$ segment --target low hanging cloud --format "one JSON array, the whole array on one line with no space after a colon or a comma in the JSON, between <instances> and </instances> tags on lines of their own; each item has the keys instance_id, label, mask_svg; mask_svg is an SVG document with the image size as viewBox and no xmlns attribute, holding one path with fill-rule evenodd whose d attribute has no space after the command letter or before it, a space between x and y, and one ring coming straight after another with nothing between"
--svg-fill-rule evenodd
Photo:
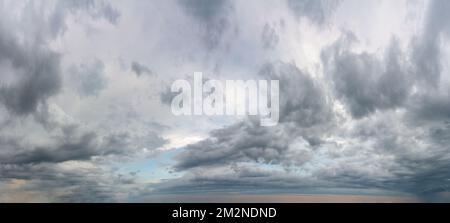
<instances>
[{"instance_id":1,"label":"low hanging cloud","mask_svg":"<svg viewBox=\"0 0 450 223\"><path fill-rule=\"evenodd\" d=\"M116 201L128 196L121 197L121 193L128 194L124 189L134 182L135 174L116 173L114 169L102 165L107 156L122 160L135 156L148 156L153 154L152 149L159 147L168 142L151 130L137 134L121 131L104 131L94 130L84 123L74 119L52 100L64 93L69 87L73 87L82 97L98 95L106 87L105 66L101 60L96 60L91 63L79 64L74 63L66 70L62 68L64 55L51 45L55 39L62 38L69 28L67 20L73 17L86 15L94 21L102 19L113 25L118 25L120 13L106 1L82 1L28 2L22 8L14 2L1 3L0 10L2 19L0 23L0 123L0 184L12 186L0 189L9 194L0 196L2 201L80 202ZM18 7L17 15L12 16L10 12L13 7ZM45 13L38 8L48 7Z\"/></svg>"},{"instance_id":2,"label":"low hanging cloud","mask_svg":"<svg viewBox=\"0 0 450 223\"><path fill-rule=\"evenodd\" d=\"M34 3L30 3L29 7L25 7L22 12L24 21L29 17L33 20L41 21L42 31L25 30L24 32L35 35L37 40L30 39L29 42L19 43L15 34L8 31L10 27L3 23L0 24L0 62L7 67L9 72L14 73L6 76L2 76L2 85L0 91L1 102L11 111L19 115L26 115L34 112L39 104L45 103L48 98L58 93L62 84L60 62L60 55L49 48L44 44L50 39L54 38L61 32L65 30L65 20L68 15L87 8L88 14L95 18L104 18L113 23L117 23L119 15L111 6L104 2L87 1L57 1L54 7L54 11L47 17L38 14L33 7ZM49 36L45 32L49 28L53 34ZM21 24L26 28L28 24ZM9 15L5 11L5 16ZM3 11L8 9L2 8Z\"/></svg>"}]
</instances>

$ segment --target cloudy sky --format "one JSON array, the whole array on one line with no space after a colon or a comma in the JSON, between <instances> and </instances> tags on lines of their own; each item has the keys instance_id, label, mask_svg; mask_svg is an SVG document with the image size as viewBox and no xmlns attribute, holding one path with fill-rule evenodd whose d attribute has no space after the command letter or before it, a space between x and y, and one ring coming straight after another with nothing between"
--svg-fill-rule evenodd
<instances>
[{"instance_id":1,"label":"cloudy sky","mask_svg":"<svg viewBox=\"0 0 450 223\"><path fill-rule=\"evenodd\" d=\"M0 0L0 202L122 202L201 201L275 201L437 201L450 201L450 30L450 1L444 0L341 0L141 0L119 1L85 0ZM191 79L194 72L202 72L207 79L275 79L280 81L280 122L276 127L262 127L253 117L215 116L173 116L170 106L172 96L169 88L175 79Z\"/></svg>"}]
</instances>

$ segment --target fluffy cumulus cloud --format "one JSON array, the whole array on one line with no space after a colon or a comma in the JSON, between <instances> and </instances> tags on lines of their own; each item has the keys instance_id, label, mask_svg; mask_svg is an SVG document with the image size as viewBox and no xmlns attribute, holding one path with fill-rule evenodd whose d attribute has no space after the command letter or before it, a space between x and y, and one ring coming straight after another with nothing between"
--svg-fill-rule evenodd
<instances>
[{"instance_id":1,"label":"fluffy cumulus cloud","mask_svg":"<svg viewBox=\"0 0 450 223\"><path fill-rule=\"evenodd\" d=\"M50 0L39 1L0 1L0 202L109 202L165 200L181 194L211 196L291 194L362 195L400 197L422 201L448 201L450 197L450 101L450 47L449 2L444 0L402 1L372 1L334 0L233 1L229 0L110 1L97 0L69 1ZM169 89L175 79L190 79L195 71L203 72L205 79L236 80L279 80L279 124L264 128L256 116L174 116L169 109L175 93Z\"/></svg>"}]
</instances>

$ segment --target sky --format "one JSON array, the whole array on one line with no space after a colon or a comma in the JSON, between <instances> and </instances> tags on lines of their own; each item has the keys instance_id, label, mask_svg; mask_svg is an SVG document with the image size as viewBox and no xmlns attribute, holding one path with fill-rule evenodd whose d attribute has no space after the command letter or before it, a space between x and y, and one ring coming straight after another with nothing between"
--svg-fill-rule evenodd
<instances>
[{"instance_id":1,"label":"sky","mask_svg":"<svg viewBox=\"0 0 450 223\"><path fill-rule=\"evenodd\" d=\"M179 201L338 202L450 202L450 29L450 1L444 0L197 0L36 0L0 0L0 202L174 202ZM279 80L280 118L277 126L261 126L258 119L250 116L175 116L171 110L171 84L178 79L192 80L194 72L202 72L205 79L232 80Z\"/></svg>"}]
</instances>

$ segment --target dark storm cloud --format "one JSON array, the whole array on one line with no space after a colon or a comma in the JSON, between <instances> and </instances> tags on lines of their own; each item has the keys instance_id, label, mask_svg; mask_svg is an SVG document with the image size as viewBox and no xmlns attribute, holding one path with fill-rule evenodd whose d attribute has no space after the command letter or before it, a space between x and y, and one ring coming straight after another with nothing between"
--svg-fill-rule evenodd
<instances>
[{"instance_id":1,"label":"dark storm cloud","mask_svg":"<svg viewBox=\"0 0 450 223\"><path fill-rule=\"evenodd\" d=\"M360 175L347 175L342 174L342 179L337 176L327 175L323 173L314 173L314 177L308 176L303 176L297 172L292 172L276 169L260 167L254 165L242 164L231 165L218 167L198 168L192 170L183 176L177 179L170 179L153 186L156 190L152 193L173 194L186 194L190 193L195 194L201 193L210 194L218 193L218 194L238 192L242 194L278 194L276 193L296 194L300 193L305 194L326 194L331 193L335 194L344 193L354 193L358 194L365 193L371 193L374 186L372 183L376 181ZM377 188L379 192L384 191L385 185ZM376 182L378 185L382 183ZM385 188L391 189L389 186Z\"/></svg>"},{"instance_id":2,"label":"dark storm cloud","mask_svg":"<svg viewBox=\"0 0 450 223\"><path fill-rule=\"evenodd\" d=\"M320 136L333 125L333 117L328 103L324 94L316 82L292 64L277 63L265 65L259 73L262 78L280 80L280 124L272 128L261 127L257 121L252 119L212 132L209 139L187 146L186 151L179 156L176 168L180 170L201 166L228 164L241 161L251 161L269 164L300 165L308 159L308 150L291 151L289 147L294 138L300 137L307 141L311 147L321 142ZM292 158L293 152L297 154L296 158Z\"/></svg>"},{"instance_id":3,"label":"dark storm cloud","mask_svg":"<svg viewBox=\"0 0 450 223\"><path fill-rule=\"evenodd\" d=\"M179 3L184 6L185 9L192 15L197 18L201 20L207 21L213 19L217 16L223 13L223 10L227 10L225 9L230 6L231 2L228 0L178 0Z\"/></svg>"},{"instance_id":4,"label":"dark storm cloud","mask_svg":"<svg viewBox=\"0 0 450 223\"><path fill-rule=\"evenodd\" d=\"M414 194L426 200L432 198L437 191L444 192L447 187L450 172L446 170L450 159L448 152L450 151L449 142L450 130L448 122L438 121L416 117L412 120L404 119L395 116L390 118L382 117L371 117L359 123L353 130L354 132L350 136L354 139L360 139L365 142L369 141L374 143L373 148L370 152L371 156L388 157L395 162L388 162L384 164L377 163L384 166L383 171L388 171L391 176L385 178L369 176L355 176L353 171L349 171L347 175L352 174L352 178L345 179L341 174L335 176L337 181L343 180L350 184L355 183L363 178L367 186L375 185L379 188L401 191L408 193ZM360 148L367 151L370 148L366 146Z\"/></svg>"},{"instance_id":5,"label":"dark storm cloud","mask_svg":"<svg viewBox=\"0 0 450 223\"><path fill-rule=\"evenodd\" d=\"M8 5L0 4L1 17L0 28L0 104L3 119L0 129L0 184L16 180L24 182L23 193L41 194L45 201L86 202L113 201L123 193L122 189L134 183L135 174L118 174L108 168L104 168L94 162L105 157L115 157L119 160L138 155L144 148L150 151L167 142L155 133L150 131L141 134L106 132L89 129L83 122L69 121L62 109L52 110L53 102L49 101L50 97L57 95L63 87L60 61L63 55L56 52L51 45L55 39L62 38L68 28L67 21L71 16L81 19L103 19L114 25L118 25L120 13L106 1L83 0L51 1L38 2L32 1L25 4L14 14L15 20L5 18L10 17ZM81 96L97 95L106 86L103 62L99 60L92 63L73 65L68 74L67 85L74 86Z\"/></svg>"},{"instance_id":6,"label":"dark storm cloud","mask_svg":"<svg viewBox=\"0 0 450 223\"><path fill-rule=\"evenodd\" d=\"M331 143L316 145L296 144L294 139L302 139L305 132L294 126L290 128L288 124L284 123L276 130L267 133L261 132L257 125L252 129L227 128L218 132L214 132L209 139L187 147L185 152L179 156L178 171L185 171L184 177L174 180L169 180L156 187L158 191L167 192L189 192L194 193L200 191L212 192L237 191L245 193L275 193L279 192L290 193L325 193L329 192L338 193L345 191L353 193L365 193L364 191L376 190L381 191L401 190L410 192L405 181L397 182L397 178L389 177L383 173L387 170L400 177L403 171L402 165L392 164L389 160L389 150L377 151L375 148L355 145L351 149L349 144L344 148L336 147ZM247 163L256 164L266 164L269 168L246 168ZM280 145L280 150L273 149L274 144ZM326 159L333 159L331 163L326 163ZM378 157L375 161L370 157ZM248 132L255 132L250 136ZM275 132L282 132L279 136ZM310 169L312 165L318 167ZM376 167L381 164L382 169ZM399 160L402 157L399 151ZM374 134L370 139L375 139ZM320 136L317 132L314 136Z\"/></svg>"},{"instance_id":7,"label":"dark storm cloud","mask_svg":"<svg viewBox=\"0 0 450 223\"><path fill-rule=\"evenodd\" d=\"M171 106L172 101L174 97L175 97L181 93L181 90L177 92L174 92L172 91L170 86L166 86L159 94L159 98L161 103L165 105ZM210 80L207 76L203 76L202 83L204 84L209 80ZM204 92L204 97L205 97L212 92ZM185 76L186 78L187 79L193 78L189 76ZM203 75L205 75L204 73Z\"/></svg>"},{"instance_id":8,"label":"dark storm cloud","mask_svg":"<svg viewBox=\"0 0 450 223\"><path fill-rule=\"evenodd\" d=\"M98 136L93 132L81 130L78 124L68 124L55 122L54 114L48 111L47 100L58 93L62 86L60 63L60 55L50 49L48 42L65 30L66 17L70 14L75 14L81 11L88 13L93 19L104 18L113 23L117 22L118 14L108 3L100 1L57 1L49 13L44 15L42 11L37 11L33 1L24 6L19 22L21 22L17 35L15 29L5 22L0 23L0 67L4 73L0 77L1 82L0 89L0 103L13 115L10 119L11 124L15 122L15 115L21 116L33 114L36 122L43 125L50 135L53 129L61 131L62 135L53 138L51 143L44 145L36 145L26 139L10 138L2 135L2 144L8 145L9 150L4 150L0 157L1 163L18 163L62 162L69 160L83 160L103 153L98 147ZM84 95L96 94L104 84L102 77L103 65L99 60L92 66L82 66L74 68L79 91ZM26 35L24 40L19 42L17 36L22 32ZM29 20L34 22L33 29L27 30ZM48 34L50 26L53 33Z\"/></svg>"},{"instance_id":9,"label":"dark storm cloud","mask_svg":"<svg viewBox=\"0 0 450 223\"><path fill-rule=\"evenodd\" d=\"M358 41L353 34L348 32L331 46L322 51L322 59L327 75L330 75L337 96L343 100L353 117L360 118L369 115L378 110L393 109L406 106L413 111L424 114L426 111L440 117L446 105L436 102L442 97L442 93L433 92L439 87L442 72L441 55L441 37L448 37L450 24L445 18L447 9L450 9L448 2L436 0L429 3L423 26L419 35L411 40L411 51L403 52L399 49L399 41L394 38L386 49L382 59L373 54L365 52L359 53L353 53L350 49L352 44ZM416 93L412 96L411 89L416 86ZM431 109L433 106L436 110Z\"/></svg>"},{"instance_id":10,"label":"dark storm cloud","mask_svg":"<svg viewBox=\"0 0 450 223\"><path fill-rule=\"evenodd\" d=\"M46 120L49 127L56 131L62 131L64 135L51 137L51 142L44 144L37 144L29 143L27 138L0 136L0 143L2 147L0 154L0 183L6 184L12 180L18 180L24 184L16 192L39 196L35 201L39 201L39 197L42 201L61 202L108 202L123 201L128 195L137 191L134 187L138 186L135 181L137 173L118 173L113 169L101 166L101 162L97 164L97 160L101 161L105 157L115 157L119 160L124 160L128 157L137 156L142 159L145 154L140 152L144 148L151 150L165 143L164 139L160 138L156 133L139 136L135 136L128 133L120 133L101 136L94 132L81 129L81 127L74 125L60 126L51 120Z\"/></svg>"},{"instance_id":11,"label":"dark storm cloud","mask_svg":"<svg viewBox=\"0 0 450 223\"><path fill-rule=\"evenodd\" d=\"M311 21L320 25L327 21L332 13L342 1L338 0L287 0L289 8L299 17L303 17L307 18Z\"/></svg>"},{"instance_id":12,"label":"dark storm cloud","mask_svg":"<svg viewBox=\"0 0 450 223\"><path fill-rule=\"evenodd\" d=\"M404 56L398 47L398 41L394 39L386 50L385 55L383 59L378 59L375 55L367 53L354 53L349 50L349 46L355 41L355 37L351 33L347 33L332 46L322 52L322 58L326 71L333 83L334 88L338 97L343 99L353 117L360 118L379 110L395 108L403 105L409 94L410 88L412 87L411 78L407 76L407 68L404 61Z\"/></svg>"},{"instance_id":13,"label":"dark storm cloud","mask_svg":"<svg viewBox=\"0 0 450 223\"><path fill-rule=\"evenodd\" d=\"M74 139L67 136L61 139L55 145L45 146L37 146L34 148L21 148L16 141L11 147L10 154L2 154L0 157L0 162L3 164L18 164L41 163L49 162L54 163L72 160L85 160L96 154L96 147L95 143L96 135L93 133L87 133Z\"/></svg>"},{"instance_id":14,"label":"dark storm cloud","mask_svg":"<svg viewBox=\"0 0 450 223\"><path fill-rule=\"evenodd\" d=\"M448 100L450 96L450 91L445 93L431 93L420 95L412 99L408 108L410 112L409 115L410 121L415 122L418 124L423 124L429 122L436 122L441 123L450 122L450 101Z\"/></svg>"},{"instance_id":15,"label":"dark storm cloud","mask_svg":"<svg viewBox=\"0 0 450 223\"><path fill-rule=\"evenodd\" d=\"M153 73L148 67L137 62L133 61L131 64L131 68L132 70L137 76L141 76L141 74L145 74L152 75Z\"/></svg>"},{"instance_id":16,"label":"dark storm cloud","mask_svg":"<svg viewBox=\"0 0 450 223\"><path fill-rule=\"evenodd\" d=\"M442 69L441 60L441 48L442 42L440 38L443 34L448 36L450 33L450 23L448 19L448 12L450 9L450 4L448 1L434 0L429 2L427 10L427 15L424 22L424 26L421 31L421 35L416 38L412 43L413 47L412 61L414 62L414 67L417 78L432 87L437 87L440 79Z\"/></svg>"},{"instance_id":17,"label":"dark storm cloud","mask_svg":"<svg viewBox=\"0 0 450 223\"><path fill-rule=\"evenodd\" d=\"M230 127L212 132L209 139L188 146L185 152L178 157L178 162L176 168L181 170L199 166L218 165L229 164L238 161L252 160L256 162L273 163L279 163L282 155L283 151L287 150L288 141L289 139L268 129L259 128L259 123L250 121L236 124Z\"/></svg>"},{"instance_id":18,"label":"dark storm cloud","mask_svg":"<svg viewBox=\"0 0 450 223\"><path fill-rule=\"evenodd\" d=\"M92 19L104 19L111 24L118 24L120 13L104 1L59 1L47 17L26 13L36 28L26 32L28 26L16 26L31 38L20 42L16 31L0 20L0 51L0 88L0 114L7 114L0 126L0 184L15 180L25 181L22 190L42 193L53 201L78 202L125 201L129 197L137 197L151 193L206 193L211 192L272 193L276 192L317 193L361 192L374 190L415 194L428 201L447 200L450 193L450 101L450 89L447 82L445 45L450 31L448 14L450 2L437 0L428 2L423 26L418 28L415 38L408 40L407 49L394 36L382 54L353 50L352 44L357 44L357 37L347 32L336 42L322 50L320 64L308 64L308 68L322 65L324 72L312 75L294 64L281 62L265 64L260 70L258 78L280 80L280 123L274 127L261 127L258 121L252 117L211 132L208 138L180 149L169 169L174 169L177 176L151 185L152 191L139 187L135 172L117 173L106 165L112 157L121 161L132 156L144 156L147 149L152 151L168 142L151 129L163 129L162 124L144 123L147 132L126 127L129 131L117 129L96 129L100 123L88 125L58 117L56 112L49 110L53 103L49 99L61 90L59 61L63 54L54 53L47 44L62 35L68 27L66 21L71 16ZM235 5L230 1L200 1L178 0L179 5L194 21L207 50L221 50L239 28L233 14ZM75 79L71 84L83 96L98 95L105 85L103 61L72 66ZM330 16L339 3L335 1L317 0L287 0L288 7L298 18L303 17L320 26L330 21ZM256 30L256 40L268 53L282 42L276 24L264 21ZM139 62L131 62L131 69L137 76L152 72ZM169 104L175 94L168 89L160 94L161 103ZM140 122L135 113L123 108L130 118ZM72 114L74 118L84 118L79 114ZM84 106L81 110L94 109Z\"/></svg>"},{"instance_id":19,"label":"dark storm cloud","mask_svg":"<svg viewBox=\"0 0 450 223\"><path fill-rule=\"evenodd\" d=\"M314 192L319 192L313 190L307 186L300 185L301 180L297 180L287 176L285 177L275 177L272 175L269 177L252 178L240 177L222 177L218 176L214 177L214 176L208 176L178 179L178 181L171 181L165 182L158 186L163 186L156 192L161 193L197 193L201 190L202 193L211 193L215 192L219 193L223 193L239 191L241 193L277 193L277 192L284 193L303 191L303 193Z\"/></svg>"},{"instance_id":20,"label":"dark storm cloud","mask_svg":"<svg viewBox=\"0 0 450 223\"><path fill-rule=\"evenodd\" d=\"M54 163L62 162L70 160L89 160L92 156L101 154L98 147L99 145L98 137L94 132L84 131L80 129L80 126L71 124L63 125L53 122L50 117L45 117L41 115L35 118L38 121L42 121L44 126L55 131L59 131L63 133L58 136L54 136L52 141L49 143L38 145L40 144L34 144L26 138L13 137L9 136L2 136L0 139L2 145L6 146L6 149L0 153L0 164L17 164Z\"/></svg>"},{"instance_id":21,"label":"dark storm cloud","mask_svg":"<svg viewBox=\"0 0 450 223\"><path fill-rule=\"evenodd\" d=\"M306 128L316 126L322 124L332 122L332 113L328 99L323 91L322 86L307 73L299 69L296 65L288 63L276 62L263 65L259 72L259 76L264 79L280 81L280 123L291 122L295 123L298 128Z\"/></svg>"},{"instance_id":22,"label":"dark storm cloud","mask_svg":"<svg viewBox=\"0 0 450 223\"><path fill-rule=\"evenodd\" d=\"M425 200L431 201L442 199L438 194L444 194L449 192L448 181L450 176L447 170L450 159L447 154L450 149L448 142L449 131L450 105L447 100L449 86L441 82L443 73L442 64L442 39L448 39L449 25L446 12L450 9L447 1L429 1L421 31L410 42L411 51L403 52L398 50L398 42L394 39L386 49L384 57L379 60L375 55L367 53L353 53L348 50L350 43L354 41L351 36L340 40L321 54L326 70L331 77L336 95L345 103L353 117L358 118L372 116L376 110L388 113L388 109L403 108L406 116L388 120L377 117L378 121L368 123L362 122L359 131L351 137L373 142L377 149L371 153L380 155L395 157L395 164L389 170L393 177L386 179L369 177L367 179L347 174L348 178L338 174L339 181L344 181L350 184L356 184L357 179L364 179L366 187L375 185L379 188L394 189L418 195Z\"/></svg>"},{"instance_id":23,"label":"dark storm cloud","mask_svg":"<svg viewBox=\"0 0 450 223\"><path fill-rule=\"evenodd\" d=\"M25 137L0 136L0 142L2 149L0 153L0 182L7 182L11 180L24 180L26 185L23 191L35 194L40 194L54 202L94 202L117 201L119 195L133 192L128 187L136 186L134 180L138 176L134 173L127 174L117 173L107 168L98 167L99 163L95 163L106 157L114 157L118 160L125 160L129 157L138 156L142 158L150 154L142 154L144 148L150 151L168 142L159 137L156 133L149 131L138 136L127 132L111 133L104 135L88 130L77 124L66 124L58 122L50 111L40 112L35 119L53 133L62 132L62 135L48 136L49 142L44 144L32 143Z\"/></svg>"}]
</instances>

